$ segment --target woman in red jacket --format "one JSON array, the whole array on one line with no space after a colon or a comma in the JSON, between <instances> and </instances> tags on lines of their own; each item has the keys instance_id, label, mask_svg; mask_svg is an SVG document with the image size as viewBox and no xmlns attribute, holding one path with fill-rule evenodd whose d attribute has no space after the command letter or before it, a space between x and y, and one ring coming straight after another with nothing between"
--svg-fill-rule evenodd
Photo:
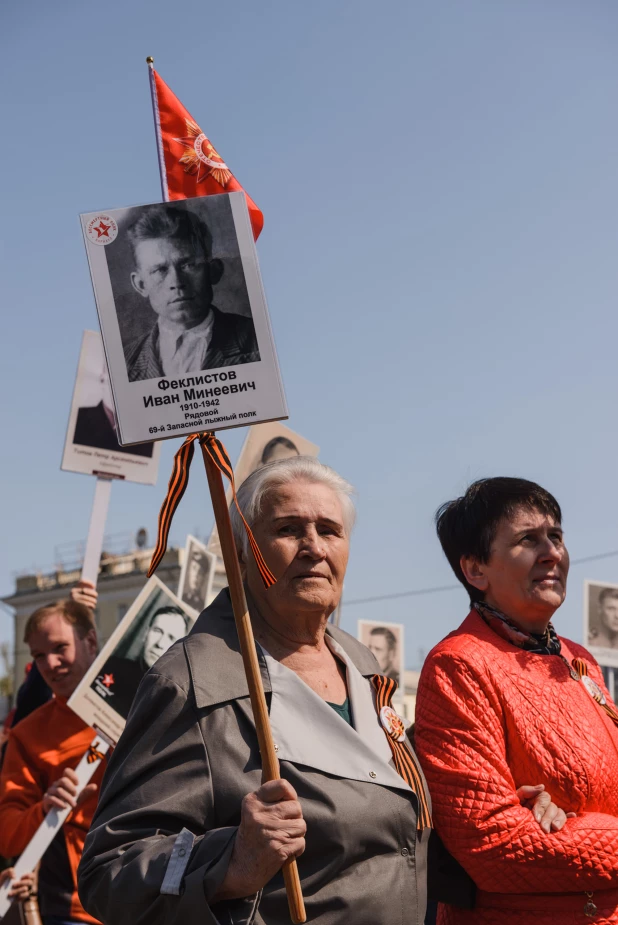
<instances>
[{"instance_id":1,"label":"woman in red jacket","mask_svg":"<svg viewBox=\"0 0 618 925\"><path fill-rule=\"evenodd\" d=\"M478 886L474 910L440 905L439 925L522 925L562 925L618 923L618 718L595 659L582 647L557 635L550 620L565 598L569 559L563 538L560 507L552 495L534 483L514 478L493 478L475 482L463 497L442 506L437 515L438 536L452 568L471 596L472 610L459 628L432 650L424 665L417 696L415 743L432 795L434 826L448 849ZM560 831L544 834L515 794L522 782L541 782L570 817Z\"/></svg>"}]
</instances>

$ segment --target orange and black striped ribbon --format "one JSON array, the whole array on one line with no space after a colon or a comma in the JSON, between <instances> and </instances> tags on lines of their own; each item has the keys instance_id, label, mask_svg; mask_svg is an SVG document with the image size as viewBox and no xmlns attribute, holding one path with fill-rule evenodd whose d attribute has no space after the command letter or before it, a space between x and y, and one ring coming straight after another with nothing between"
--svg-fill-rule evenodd
<instances>
[{"instance_id":1,"label":"orange and black striped ribbon","mask_svg":"<svg viewBox=\"0 0 618 925\"><path fill-rule=\"evenodd\" d=\"M604 703L595 696L593 694L593 698L618 727L618 713L615 708L606 701ZM572 665L580 679L584 676L588 676L588 666L584 660L579 658L573 658Z\"/></svg>"},{"instance_id":2,"label":"orange and black striped ribbon","mask_svg":"<svg viewBox=\"0 0 618 925\"><path fill-rule=\"evenodd\" d=\"M432 826L428 795L423 777L416 757L405 741L398 741L384 728L392 753L394 764L397 771L410 787L417 797L418 804L417 829L421 831ZM379 715L381 709L386 706L391 707L392 698L398 686L394 680L380 674L376 674L371 677L371 681L376 693L376 707Z\"/></svg>"},{"instance_id":3,"label":"orange and black striped ribbon","mask_svg":"<svg viewBox=\"0 0 618 925\"><path fill-rule=\"evenodd\" d=\"M97 747L99 743L97 741L89 746L88 752L87 763L91 764L98 760L103 760L105 756L102 752L99 751Z\"/></svg>"},{"instance_id":4,"label":"orange and black striped ribbon","mask_svg":"<svg viewBox=\"0 0 618 925\"><path fill-rule=\"evenodd\" d=\"M268 567L250 528L238 504L232 465L223 444L216 438L213 432L205 432L200 434L189 435L175 455L172 473L169 481L167 494L159 514L157 544L147 573L149 578L155 572L166 551L170 528L174 514L184 494L188 483L190 468L194 453L195 440L198 440L220 472L227 477L230 482L234 501L243 522L256 563L265 587L269 588L277 581Z\"/></svg>"}]
</instances>

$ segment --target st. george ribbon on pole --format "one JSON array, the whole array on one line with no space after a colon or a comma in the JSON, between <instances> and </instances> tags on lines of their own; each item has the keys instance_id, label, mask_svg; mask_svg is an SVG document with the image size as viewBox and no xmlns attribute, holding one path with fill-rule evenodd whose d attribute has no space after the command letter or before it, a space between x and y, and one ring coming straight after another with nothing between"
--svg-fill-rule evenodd
<instances>
[{"instance_id":1,"label":"st. george ribbon on pole","mask_svg":"<svg viewBox=\"0 0 618 925\"><path fill-rule=\"evenodd\" d=\"M233 537L231 524L221 472L214 463L203 445L202 450L225 569L229 584L230 593L255 723L262 762L262 782L280 779L280 773L257 656L254 638L246 601L238 557ZM296 859L284 863L283 872L291 918L294 925L301 925L307 920ZM159 108L156 89L153 56L147 56L146 61L148 66L162 194L164 201L169 201L166 179L165 159L162 146Z\"/></svg>"},{"instance_id":2,"label":"st. george ribbon on pole","mask_svg":"<svg viewBox=\"0 0 618 925\"><path fill-rule=\"evenodd\" d=\"M262 762L262 782L280 779L280 770L278 758L276 754L257 654L231 523L221 471L216 466L207 450L202 444L202 451L229 588L251 703ZM283 866L283 873L291 919L294 925L300 925L307 920L296 859L290 859Z\"/></svg>"}]
</instances>

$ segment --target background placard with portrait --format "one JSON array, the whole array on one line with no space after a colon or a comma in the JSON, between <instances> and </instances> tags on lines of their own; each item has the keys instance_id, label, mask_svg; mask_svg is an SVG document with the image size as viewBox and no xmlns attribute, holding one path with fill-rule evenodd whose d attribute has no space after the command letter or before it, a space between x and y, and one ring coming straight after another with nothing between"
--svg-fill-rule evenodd
<instances>
[{"instance_id":1,"label":"background placard with portrait","mask_svg":"<svg viewBox=\"0 0 618 925\"><path fill-rule=\"evenodd\" d=\"M210 601L216 565L216 556L206 548L204 544L190 534L186 540L178 588L178 596L185 607L197 617Z\"/></svg>"},{"instance_id":2,"label":"background placard with portrait","mask_svg":"<svg viewBox=\"0 0 618 925\"><path fill-rule=\"evenodd\" d=\"M381 673L395 681L399 686L394 699L401 701L404 695L404 624L374 621L358 620L357 631L357 638L375 655Z\"/></svg>"},{"instance_id":3,"label":"background placard with portrait","mask_svg":"<svg viewBox=\"0 0 618 925\"><path fill-rule=\"evenodd\" d=\"M583 634L584 644L601 666L618 667L618 584L585 580L584 585L584 621Z\"/></svg>"},{"instance_id":4,"label":"background placard with portrait","mask_svg":"<svg viewBox=\"0 0 618 925\"><path fill-rule=\"evenodd\" d=\"M170 438L211 429L217 430L287 417L287 411L244 193L233 193L89 213L80 216L123 444Z\"/></svg>"},{"instance_id":5,"label":"background placard with portrait","mask_svg":"<svg viewBox=\"0 0 618 925\"><path fill-rule=\"evenodd\" d=\"M252 426L249 430L234 469L234 478L237 489L253 471L270 462L300 455L318 457L319 447L279 422L272 422ZM216 525L208 541L208 549L221 558L221 550ZM232 497L231 489L228 489L227 495L228 503L231 503Z\"/></svg>"},{"instance_id":6,"label":"background placard with portrait","mask_svg":"<svg viewBox=\"0 0 618 925\"><path fill-rule=\"evenodd\" d=\"M195 617L159 579L153 576L144 587L80 683L67 703L87 724L116 743L124 728L131 704L142 677L173 643L187 635L195 621Z\"/></svg>"},{"instance_id":7,"label":"background placard with portrait","mask_svg":"<svg viewBox=\"0 0 618 925\"><path fill-rule=\"evenodd\" d=\"M145 484L155 485L157 479L160 445L151 441L130 447L121 446L118 439L115 409L100 332L85 331L83 335L61 466L63 470L92 475L100 475Z\"/></svg>"}]
</instances>

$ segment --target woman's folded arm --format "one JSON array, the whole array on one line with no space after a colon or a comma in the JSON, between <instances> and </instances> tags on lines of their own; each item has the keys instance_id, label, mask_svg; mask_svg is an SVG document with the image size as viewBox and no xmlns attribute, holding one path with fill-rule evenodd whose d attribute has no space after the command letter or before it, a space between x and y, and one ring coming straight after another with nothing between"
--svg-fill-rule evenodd
<instances>
[{"instance_id":1,"label":"woman's folded arm","mask_svg":"<svg viewBox=\"0 0 618 925\"><path fill-rule=\"evenodd\" d=\"M618 870L618 818L602 813L581 813L567 821L561 831L547 834L542 831L530 810L520 805L513 776L507 764L505 736L500 704L480 675L459 657L439 653L429 658L420 681L416 709L415 744L430 788L435 826L446 847L483 890L506 893L570 892L614 887ZM546 781L546 788L551 794L551 781Z\"/></svg>"}]
</instances>

